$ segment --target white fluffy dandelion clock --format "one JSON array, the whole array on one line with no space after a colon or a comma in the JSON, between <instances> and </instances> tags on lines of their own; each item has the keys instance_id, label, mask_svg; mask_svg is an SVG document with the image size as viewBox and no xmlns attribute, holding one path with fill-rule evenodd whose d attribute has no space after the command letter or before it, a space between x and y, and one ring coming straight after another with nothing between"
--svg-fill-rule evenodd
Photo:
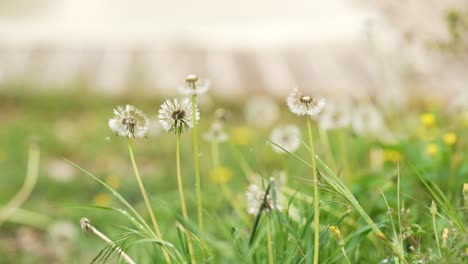
<instances>
[{"instance_id":1,"label":"white fluffy dandelion clock","mask_svg":"<svg viewBox=\"0 0 468 264\"><path fill-rule=\"evenodd\" d=\"M351 112L351 108L347 105L339 105L327 103L324 109L320 114L319 119L319 123L320 127L324 130L330 130L342 128L346 127L350 125L352 120Z\"/></svg>"},{"instance_id":2,"label":"white fluffy dandelion clock","mask_svg":"<svg viewBox=\"0 0 468 264\"><path fill-rule=\"evenodd\" d=\"M196 120L193 120L192 109L191 101L187 98L180 100L176 99L172 100L166 100L161 106L158 117L159 121L162 125L163 129L169 132L182 133L190 130L199 119L199 112L197 107L195 107L195 112Z\"/></svg>"},{"instance_id":3,"label":"white fluffy dandelion clock","mask_svg":"<svg viewBox=\"0 0 468 264\"><path fill-rule=\"evenodd\" d=\"M125 108L119 105L114 111L114 117L109 120L108 124L111 130L120 136L130 138L141 138L145 136L149 128L149 122L145 114L139 109L131 105L126 105Z\"/></svg>"},{"instance_id":4,"label":"white fluffy dandelion clock","mask_svg":"<svg viewBox=\"0 0 468 264\"><path fill-rule=\"evenodd\" d=\"M206 93L209 89L211 82L208 80L201 80L195 75L192 74L187 76L184 84L178 87L179 92L184 95L189 96L198 95Z\"/></svg>"},{"instance_id":5,"label":"white fluffy dandelion clock","mask_svg":"<svg viewBox=\"0 0 468 264\"><path fill-rule=\"evenodd\" d=\"M300 130L296 126L292 125L285 125L287 126L282 126L274 128L271 134L270 139L272 143L273 141L272 147L274 151L278 153L283 154L287 152L293 152L297 150L301 143L300 134Z\"/></svg>"},{"instance_id":6,"label":"white fluffy dandelion clock","mask_svg":"<svg viewBox=\"0 0 468 264\"><path fill-rule=\"evenodd\" d=\"M219 121L214 121L216 122L213 122L209 131L205 133L203 138L207 141L212 142L223 142L227 140L228 139L228 135L224 130L223 124Z\"/></svg>"},{"instance_id":7,"label":"white fluffy dandelion clock","mask_svg":"<svg viewBox=\"0 0 468 264\"><path fill-rule=\"evenodd\" d=\"M287 98L287 103L289 108L291 112L299 116L306 116L304 115L314 116L320 113L325 105L326 101L320 97L313 97L302 94L298 89L299 88L294 88Z\"/></svg>"}]
</instances>

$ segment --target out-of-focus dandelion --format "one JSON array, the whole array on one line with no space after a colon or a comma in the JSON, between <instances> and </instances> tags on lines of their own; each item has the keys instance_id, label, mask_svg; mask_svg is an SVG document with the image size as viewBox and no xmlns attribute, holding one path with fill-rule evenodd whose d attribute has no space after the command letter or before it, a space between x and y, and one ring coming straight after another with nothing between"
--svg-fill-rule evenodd
<instances>
[{"instance_id":1,"label":"out-of-focus dandelion","mask_svg":"<svg viewBox=\"0 0 468 264\"><path fill-rule=\"evenodd\" d=\"M71 166L70 165L70 164L63 160L58 159L54 159L54 160L49 161L46 166L47 171L47 175L52 179L58 182L62 182L64 183L72 181L75 177L75 172Z\"/></svg>"},{"instance_id":2,"label":"out-of-focus dandelion","mask_svg":"<svg viewBox=\"0 0 468 264\"><path fill-rule=\"evenodd\" d=\"M257 96L248 100L245 106L244 113L247 123L253 126L258 127L270 127L278 119L279 115L279 108L276 102L272 99L268 97L264 96Z\"/></svg>"},{"instance_id":3,"label":"out-of-focus dandelion","mask_svg":"<svg viewBox=\"0 0 468 264\"><path fill-rule=\"evenodd\" d=\"M429 113L425 113L420 116L420 120L422 125L427 128L432 127L435 125L436 119L434 115L435 114Z\"/></svg>"},{"instance_id":4,"label":"out-of-focus dandelion","mask_svg":"<svg viewBox=\"0 0 468 264\"><path fill-rule=\"evenodd\" d=\"M359 105L353 112L352 123L352 127L354 132L359 135L377 135L382 132L384 127L384 123L383 118L381 114L374 106L370 105Z\"/></svg>"},{"instance_id":5,"label":"out-of-focus dandelion","mask_svg":"<svg viewBox=\"0 0 468 264\"><path fill-rule=\"evenodd\" d=\"M260 187L261 183L254 182L249 185L247 189L246 195L248 208L247 209L249 214L256 215L261 205L265 201L264 207L265 213L269 213L273 210L277 210L281 211L284 209L283 204L283 196L277 187L275 187L276 191L276 199L277 200L273 201L272 196L271 189L265 200L265 193L266 189ZM270 178L270 181L277 181L273 178ZM259 180L261 178L255 178ZM275 185L276 186L276 182Z\"/></svg>"},{"instance_id":6,"label":"out-of-focus dandelion","mask_svg":"<svg viewBox=\"0 0 468 264\"><path fill-rule=\"evenodd\" d=\"M449 133L447 133L443 135L443 139L444 143L448 146L453 146L457 141L457 135L455 133L451 132Z\"/></svg>"},{"instance_id":7,"label":"out-of-focus dandelion","mask_svg":"<svg viewBox=\"0 0 468 264\"><path fill-rule=\"evenodd\" d=\"M197 106L195 109L196 120L193 120L192 109L192 105L190 99L186 98L180 100L176 99L172 100L166 100L161 106L158 117L163 129L169 132L173 131L177 134L190 130L199 119L199 114Z\"/></svg>"},{"instance_id":8,"label":"out-of-focus dandelion","mask_svg":"<svg viewBox=\"0 0 468 264\"><path fill-rule=\"evenodd\" d=\"M227 110L223 108L219 108L215 110L215 114L214 114L216 122L217 121L223 123L227 122L227 121L230 117L231 113Z\"/></svg>"},{"instance_id":9,"label":"out-of-focus dandelion","mask_svg":"<svg viewBox=\"0 0 468 264\"><path fill-rule=\"evenodd\" d=\"M198 76L194 75L195 74L191 74L186 77L185 82L184 84L179 86L178 89L180 93L186 96L198 95L206 93L209 89L211 83L209 80L199 79Z\"/></svg>"},{"instance_id":10,"label":"out-of-focus dandelion","mask_svg":"<svg viewBox=\"0 0 468 264\"><path fill-rule=\"evenodd\" d=\"M402 157L402 155L400 151L393 149L389 149L384 152L384 159L385 161L389 161L393 163L397 163L397 162L401 161Z\"/></svg>"},{"instance_id":11,"label":"out-of-focus dandelion","mask_svg":"<svg viewBox=\"0 0 468 264\"><path fill-rule=\"evenodd\" d=\"M246 126L240 126L242 127L237 127L233 129L231 133L231 137L234 143L240 145L248 145L253 141L255 136L254 131L250 128Z\"/></svg>"},{"instance_id":12,"label":"out-of-focus dandelion","mask_svg":"<svg viewBox=\"0 0 468 264\"><path fill-rule=\"evenodd\" d=\"M327 103L323 110L319 116L319 125L321 129L326 130L330 130L343 128L349 126L351 123L351 111L350 107L346 105L342 105L332 104L327 102Z\"/></svg>"},{"instance_id":13,"label":"out-of-focus dandelion","mask_svg":"<svg viewBox=\"0 0 468 264\"><path fill-rule=\"evenodd\" d=\"M231 180L232 176L232 170L227 167L222 166L218 166L211 169L209 174L211 182L215 183L216 184L225 184Z\"/></svg>"},{"instance_id":14,"label":"out-of-focus dandelion","mask_svg":"<svg viewBox=\"0 0 468 264\"><path fill-rule=\"evenodd\" d=\"M273 142L272 147L275 152L283 154L288 153L285 151L291 152L291 153L297 150L301 143L301 137L299 128L293 125L284 125L286 126L281 126L274 128L269 139ZM281 146L282 148L278 147L277 145ZM282 150L283 147L286 151Z\"/></svg>"},{"instance_id":15,"label":"out-of-focus dandelion","mask_svg":"<svg viewBox=\"0 0 468 264\"><path fill-rule=\"evenodd\" d=\"M114 117L109 120L108 124L111 130L120 136L130 138L141 138L145 136L149 128L149 123L147 118L145 114L139 109L131 105L127 105L124 107L118 106L114 111Z\"/></svg>"},{"instance_id":16,"label":"out-of-focus dandelion","mask_svg":"<svg viewBox=\"0 0 468 264\"><path fill-rule=\"evenodd\" d=\"M105 183L111 187L115 190L117 190L120 186L120 181L119 177L118 177L114 175L110 175L106 177L105 182Z\"/></svg>"},{"instance_id":17,"label":"out-of-focus dandelion","mask_svg":"<svg viewBox=\"0 0 468 264\"><path fill-rule=\"evenodd\" d=\"M72 249L72 243L76 238L78 233L76 227L71 222L67 221L60 221L55 223L48 227L48 232L49 246L53 248L55 253L62 257L66 255L68 251Z\"/></svg>"},{"instance_id":18,"label":"out-of-focus dandelion","mask_svg":"<svg viewBox=\"0 0 468 264\"><path fill-rule=\"evenodd\" d=\"M94 196L93 201L94 204L100 206L109 206L111 203L112 198L109 194L105 193L99 193Z\"/></svg>"},{"instance_id":19,"label":"out-of-focus dandelion","mask_svg":"<svg viewBox=\"0 0 468 264\"><path fill-rule=\"evenodd\" d=\"M426 152L429 156L433 157L437 155L439 151L439 147L438 145L434 143L431 143L426 146Z\"/></svg>"},{"instance_id":20,"label":"out-of-focus dandelion","mask_svg":"<svg viewBox=\"0 0 468 264\"><path fill-rule=\"evenodd\" d=\"M299 116L303 116L307 115L311 116L315 116L321 112L325 105L325 99L318 97L314 97L306 95L300 92L298 88L294 88L287 98L287 103L289 108L291 112Z\"/></svg>"},{"instance_id":21,"label":"out-of-focus dandelion","mask_svg":"<svg viewBox=\"0 0 468 264\"><path fill-rule=\"evenodd\" d=\"M217 121L216 121L214 122L213 122L209 130L205 133L203 138L207 141L214 142L223 142L227 140L228 139L228 135L224 130L223 124L221 122Z\"/></svg>"}]
</instances>

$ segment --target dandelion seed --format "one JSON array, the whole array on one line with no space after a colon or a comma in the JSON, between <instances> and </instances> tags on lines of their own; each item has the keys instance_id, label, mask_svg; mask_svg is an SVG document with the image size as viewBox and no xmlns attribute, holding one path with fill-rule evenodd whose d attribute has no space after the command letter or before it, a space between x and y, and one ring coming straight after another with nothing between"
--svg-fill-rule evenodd
<instances>
[{"instance_id":1,"label":"dandelion seed","mask_svg":"<svg viewBox=\"0 0 468 264\"><path fill-rule=\"evenodd\" d=\"M253 183L248 186L248 189L246 195L248 207L248 214L256 215L261 205L265 201L264 208L265 213L269 213L274 210L282 211L283 210L281 194L278 191L275 203L272 199L271 194L267 194L266 200L265 197L265 190L259 187L259 184Z\"/></svg>"},{"instance_id":2,"label":"dandelion seed","mask_svg":"<svg viewBox=\"0 0 468 264\"><path fill-rule=\"evenodd\" d=\"M224 129L222 123L218 121L214 121L216 122L213 122L209 131L204 134L204 138L206 141L215 142L223 142L227 140L228 138L227 132L226 134L224 131Z\"/></svg>"},{"instance_id":3,"label":"dandelion seed","mask_svg":"<svg viewBox=\"0 0 468 264\"><path fill-rule=\"evenodd\" d=\"M114 117L109 120L108 124L112 131L118 135L123 137L134 138L140 138L144 137L147 132L149 128L149 123L147 118L145 114L139 109L131 105L126 105L125 108L120 106L114 109Z\"/></svg>"},{"instance_id":4,"label":"dandelion seed","mask_svg":"<svg viewBox=\"0 0 468 264\"><path fill-rule=\"evenodd\" d=\"M351 123L351 114L350 107L346 106L327 103L323 110L319 116L319 123L320 127L324 130L330 130L342 128L349 126Z\"/></svg>"},{"instance_id":5,"label":"dandelion seed","mask_svg":"<svg viewBox=\"0 0 468 264\"><path fill-rule=\"evenodd\" d=\"M313 97L305 95L300 92L298 88L294 88L287 98L287 103L289 108L291 112L299 116L303 116L307 115L311 116L315 116L321 112L324 107L326 102L325 99L318 97Z\"/></svg>"},{"instance_id":6,"label":"dandelion seed","mask_svg":"<svg viewBox=\"0 0 468 264\"><path fill-rule=\"evenodd\" d=\"M187 98L180 100L176 99L172 100L166 100L161 106L158 117L163 129L169 132L173 131L176 133L182 133L190 130L199 119L199 115L198 108L195 108L196 114L196 120L193 120L192 109L191 101Z\"/></svg>"},{"instance_id":7,"label":"dandelion seed","mask_svg":"<svg viewBox=\"0 0 468 264\"><path fill-rule=\"evenodd\" d=\"M104 140L106 143L110 143L111 139L108 135L107 137L104 138Z\"/></svg>"},{"instance_id":8,"label":"dandelion seed","mask_svg":"<svg viewBox=\"0 0 468 264\"><path fill-rule=\"evenodd\" d=\"M280 146L286 150L285 151L272 143L272 147L275 152L283 154L289 152L293 152L297 150L301 143L300 134L300 130L296 126L292 125L285 125L287 126L282 126L274 128L271 134L270 139L272 142Z\"/></svg>"},{"instance_id":9,"label":"dandelion seed","mask_svg":"<svg viewBox=\"0 0 468 264\"><path fill-rule=\"evenodd\" d=\"M186 96L198 95L206 93L209 89L211 82L207 80L199 80L199 78L195 75L191 74L186 77L185 84L182 85L178 87L180 93Z\"/></svg>"},{"instance_id":10,"label":"dandelion seed","mask_svg":"<svg viewBox=\"0 0 468 264\"><path fill-rule=\"evenodd\" d=\"M256 127L261 127L265 128L270 126L278 119L280 110L276 102L272 99L268 97L264 96L255 96L247 101L244 110L244 115L247 122L249 124Z\"/></svg>"}]
</instances>

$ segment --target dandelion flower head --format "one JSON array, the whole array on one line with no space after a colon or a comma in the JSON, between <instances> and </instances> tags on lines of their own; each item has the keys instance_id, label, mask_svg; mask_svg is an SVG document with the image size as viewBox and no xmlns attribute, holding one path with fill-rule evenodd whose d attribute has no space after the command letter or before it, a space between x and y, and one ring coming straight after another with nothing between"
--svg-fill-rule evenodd
<instances>
[{"instance_id":1,"label":"dandelion flower head","mask_svg":"<svg viewBox=\"0 0 468 264\"><path fill-rule=\"evenodd\" d=\"M186 96L198 95L206 93L208 91L211 84L210 81L206 80L199 80L199 79L196 75L192 74L187 76L184 84L179 86L178 88L180 93Z\"/></svg>"},{"instance_id":2,"label":"dandelion flower head","mask_svg":"<svg viewBox=\"0 0 468 264\"><path fill-rule=\"evenodd\" d=\"M298 88L294 88L287 98L287 103L289 108L291 112L299 116L306 116L304 115L315 116L321 112L325 105L325 99L318 97L313 97L305 95L300 92Z\"/></svg>"},{"instance_id":3,"label":"dandelion flower head","mask_svg":"<svg viewBox=\"0 0 468 264\"><path fill-rule=\"evenodd\" d=\"M228 135L227 134L224 130L223 124L219 121L214 121L216 122L213 122L209 131L204 134L204 138L206 141L215 142L223 142L227 140L228 139Z\"/></svg>"},{"instance_id":4,"label":"dandelion flower head","mask_svg":"<svg viewBox=\"0 0 468 264\"><path fill-rule=\"evenodd\" d=\"M281 126L274 128L269 139L273 142L272 147L275 152L283 154L289 152L293 152L297 150L301 143L300 134L300 130L296 126L292 125L284 125L286 126ZM278 147L281 146L282 148Z\"/></svg>"},{"instance_id":5,"label":"dandelion flower head","mask_svg":"<svg viewBox=\"0 0 468 264\"><path fill-rule=\"evenodd\" d=\"M108 124L111 130L118 135L123 137L134 138L140 138L144 137L147 132L149 128L149 123L147 118L145 114L139 109L131 105L126 105L125 108L120 106L114 109L114 117L109 120Z\"/></svg>"},{"instance_id":6,"label":"dandelion flower head","mask_svg":"<svg viewBox=\"0 0 468 264\"><path fill-rule=\"evenodd\" d=\"M266 128L271 126L279 117L280 110L277 104L273 99L266 96L255 96L247 101L244 110L244 115L247 123L253 126Z\"/></svg>"},{"instance_id":7,"label":"dandelion flower head","mask_svg":"<svg viewBox=\"0 0 468 264\"><path fill-rule=\"evenodd\" d=\"M340 105L329 103L327 103L319 117L319 124L322 129L326 130L330 130L342 128L349 126L351 123L351 119L350 108L346 105Z\"/></svg>"},{"instance_id":8,"label":"dandelion flower head","mask_svg":"<svg viewBox=\"0 0 468 264\"><path fill-rule=\"evenodd\" d=\"M161 106L158 117L163 129L169 132L173 131L176 133L182 133L191 129L199 119L199 114L198 107L195 107L195 114L196 120L193 120L193 117L191 101L187 98L180 100L176 99L172 100L166 100Z\"/></svg>"}]
</instances>

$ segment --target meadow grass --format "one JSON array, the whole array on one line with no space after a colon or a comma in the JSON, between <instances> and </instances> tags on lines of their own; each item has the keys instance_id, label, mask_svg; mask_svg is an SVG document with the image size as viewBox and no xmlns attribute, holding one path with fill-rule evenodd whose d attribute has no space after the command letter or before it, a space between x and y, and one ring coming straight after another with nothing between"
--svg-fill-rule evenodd
<instances>
[{"instance_id":1,"label":"meadow grass","mask_svg":"<svg viewBox=\"0 0 468 264\"><path fill-rule=\"evenodd\" d=\"M396 112L384 112L388 129L395 137L391 140L380 140L374 135L357 134L347 127L331 131L320 131L317 122L310 123L310 133L303 117L297 117L288 112L283 99L276 100L281 109L281 118L269 127L247 124L242 117L244 104L215 98L212 105L199 105L201 116L198 127L198 155L194 155L192 130L179 134L160 132L131 140L130 157L127 139L116 136L106 125L114 107L130 103L139 107L151 118L156 118L159 106L165 99L137 94L111 98L84 93L44 94L40 96L17 92L1 94L2 128L0 132L0 164L1 180L0 205L5 205L16 195L25 181L34 188L24 194L16 212L0 227L0 263L47 263L57 259L63 263L124 262L122 251L137 263L313 263L315 255L320 263L464 263L468 261L467 204L462 191L468 175L468 152L466 136L468 124L461 113L447 114L442 106L419 102L418 107L409 106L403 120L395 121ZM89 218L94 227L111 240L112 245L90 234L74 236L64 254L56 254L57 249L50 242L49 226L59 219L72 221L78 230L81 217ZM297 150L280 154L274 151L270 139L271 128L277 124L295 124L300 130L302 143ZM222 125L229 137L227 141L207 142L200 136L210 130L215 111L220 105L232 114ZM28 140L32 137L39 138L40 154L38 182L28 180ZM73 175L71 179L58 181L50 176L48 164L55 159L66 159ZM37 251L25 248L16 238L18 231L25 228L37 235L36 240L46 246ZM246 194L252 184L256 185L260 194L256 210L250 215ZM180 196L183 192L187 214L182 212ZM316 219L314 204L318 206L320 219ZM144 187L147 198L143 198L139 181ZM435 119L428 121L424 114L429 114ZM313 150L308 138L314 139ZM315 182L320 194L314 192Z\"/></svg>"}]
</instances>

